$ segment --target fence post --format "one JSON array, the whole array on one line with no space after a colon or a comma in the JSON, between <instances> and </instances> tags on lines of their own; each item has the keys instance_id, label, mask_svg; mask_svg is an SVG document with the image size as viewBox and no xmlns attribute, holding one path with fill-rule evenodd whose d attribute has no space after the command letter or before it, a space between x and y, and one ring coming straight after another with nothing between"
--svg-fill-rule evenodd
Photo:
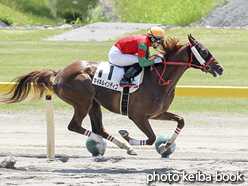
<instances>
[{"instance_id":1,"label":"fence post","mask_svg":"<svg viewBox=\"0 0 248 186\"><path fill-rule=\"evenodd\" d=\"M54 142L55 144L54 131L54 115L53 102L52 95L46 95L45 101L46 109L47 128L47 158L55 158L55 153L54 151L55 147Z\"/></svg>"}]
</instances>

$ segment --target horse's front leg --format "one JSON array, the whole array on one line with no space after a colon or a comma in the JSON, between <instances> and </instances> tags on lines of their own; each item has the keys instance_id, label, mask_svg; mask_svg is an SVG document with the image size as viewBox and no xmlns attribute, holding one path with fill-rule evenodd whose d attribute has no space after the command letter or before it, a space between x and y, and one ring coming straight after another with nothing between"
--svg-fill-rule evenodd
<instances>
[{"instance_id":1,"label":"horse's front leg","mask_svg":"<svg viewBox=\"0 0 248 186\"><path fill-rule=\"evenodd\" d=\"M119 130L120 135L130 144L133 145L153 145L156 139L156 137L150 124L146 116L144 115L137 115L139 116L130 117L129 115L129 117L137 126L148 138L147 140L138 140L130 137L128 132L125 130Z\"/></svg>"},{"instance_id":2,"label":"horse's front leg","mask_svg":"<svg viewBox=\"0 0 248 186\"><path fill-rule=\"evenodd\" d=\"M159 147L159 153L161 154L165 152L176 139L179 134L181 130L184 126L184 121L183 117L180 116L171 112L168 111L164 112L165 113L159 115L154 118L151 119L162 120L167 120L176 121L178 123L177 126L176 130L174 132L169 138L165 144L161 144Z\"/></svg>"}]
</instances>

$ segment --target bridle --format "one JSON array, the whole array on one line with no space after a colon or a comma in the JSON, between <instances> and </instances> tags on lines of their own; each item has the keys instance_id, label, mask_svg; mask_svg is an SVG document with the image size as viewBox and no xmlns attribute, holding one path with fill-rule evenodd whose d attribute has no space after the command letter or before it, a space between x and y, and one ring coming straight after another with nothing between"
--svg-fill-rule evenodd
<instances>
[{"instance_id":1,"label":"bridle","mask_svg":"<svg viewBox=\"0 0 248 186\"><path fill-rule=\"evenodd\" d=\"M189 41L188 44L190 48L191 54L189 67L193 66L194 67L202 70L202 71L207 73L212 68L208 65L212 62L211 61L215 59L212 55L208 50L207 48L202 45L202 44L198 42L194 45L192 45ZM205 60L202 56L201 56L199 52L202 48L204 48L208 51L208 55ZM197 65L194 63L195 61L199 63L201 65ZM207 68L208 66L208 70Z\"/></svg>"},{"instance_id":2,"label":"bridle","mask_svg":"<svg viewBox=\"0 0 248 186\"><path fill-rule=\"evenodd\" d=\"M177 62L167 62L165 58L163 62L160 62L164 64L164 68L161 74L158 72L155 65L153 65L153 68L159 77L159 85L167 85L173 80L167 79L169 80L164 80L163 77L164 74L167 66L165 65L180 65L178 66L188 65L190 69L192 67L197 68L202 70L202 71L207 73L212 68L208 65L215 59L212 55L207 49L207 48L202 45L202 44L198 42L197 41L195 45L192 45L189 41L188 44L186 46L188 50L189 56L189 63ZM205 59L201 56L199 52L203 47L208 51L208 55ZM201 64L199 65L195 64L197 63Z\"/></svg>"}]
</instances>

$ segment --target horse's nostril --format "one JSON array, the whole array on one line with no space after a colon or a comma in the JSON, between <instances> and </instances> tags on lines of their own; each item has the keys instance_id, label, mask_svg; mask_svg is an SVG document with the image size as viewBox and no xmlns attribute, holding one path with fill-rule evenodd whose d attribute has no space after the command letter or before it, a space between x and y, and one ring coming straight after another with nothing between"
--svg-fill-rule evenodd
<instances>
[{"instance_id":1,"label":"horse's nostril","mask_svg":"<svg viewBox=\"0 0 248 186\"><path fill-rule=\"evenodd\" d=\"M224 68L223 67L219 67L219 71L222 72L224 71Z\"/></svg>"}]
</instances>

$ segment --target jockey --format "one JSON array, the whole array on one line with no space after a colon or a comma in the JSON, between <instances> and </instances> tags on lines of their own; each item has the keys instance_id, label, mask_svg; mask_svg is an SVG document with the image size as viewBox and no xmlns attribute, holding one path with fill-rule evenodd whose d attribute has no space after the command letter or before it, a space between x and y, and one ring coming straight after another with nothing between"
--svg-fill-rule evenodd
<instances>
[{"instance_id":1,"label":"jockey","mask_svg":"<svg viewBox=\"0 0 248 186\"><path fill-rule=\"evenodd\" d=\"M162 40L165 36L165 34L164 30L160 27L153 27L151 28L150 28L147 34L140 34L127 36L119 40L115 45L111 47L109 54L109 61L115 65L120 66L131 66L126 72L120 82L120 87L127 87L138 86L131 82L131 78L135 77L135 74L142 68L140 67L144 67L152 65L156 63L162 62L162 59L159 57L152 60L148 60L148 59L150 55L149 47L151 46L155 49L161 44Z\"/></svg>"}]
</instances>

